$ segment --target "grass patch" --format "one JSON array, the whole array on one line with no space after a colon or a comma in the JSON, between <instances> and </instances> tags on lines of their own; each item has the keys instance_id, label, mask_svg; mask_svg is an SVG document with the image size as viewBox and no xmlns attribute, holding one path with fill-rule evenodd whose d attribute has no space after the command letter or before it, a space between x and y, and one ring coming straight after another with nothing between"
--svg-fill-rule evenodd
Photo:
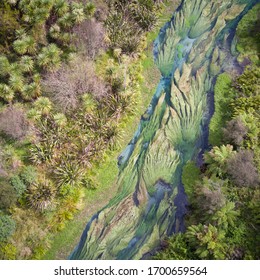
<instances>
[{"instance_id":1,"label":"grass patch","mask_svg":"<svg viewBox=\"0 0 260 280\"><path fill-rule=\"evenodd\" d=\"M222 144L223 134L222 127L224 127L226 122L229 118L229 105L233 95L232 96L231 85L232 80L231 77L226 73L224 73L218 76L217 81L214 88L214 95L215 101L214 99L215 110L210 122L209 129L209 143L214 146L218 146Z\"/></svg>"},{"instance_id":2,"label":"grass patch","mask_svg":"<svg viewBox=\"0 0 260 280\"><path fill-rule=\"evenodd\" d=\"M189 161L184 165L183 169L182 178L182 182L184 186L185 192L187 195L190 201L192 196L194 192L194 186L196 182L200 180L200 170L193 161Z\"/></svg>"}]
</instances>

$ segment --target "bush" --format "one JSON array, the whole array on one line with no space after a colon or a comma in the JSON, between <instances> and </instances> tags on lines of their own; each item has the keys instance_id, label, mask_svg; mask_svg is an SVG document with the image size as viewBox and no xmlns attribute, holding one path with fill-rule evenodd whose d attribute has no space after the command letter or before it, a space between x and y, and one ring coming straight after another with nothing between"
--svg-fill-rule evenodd
<instances>
[{"instance_id":1,"label":"bush","mask_svg":"<svg viewBox=\"0 0 260 280\"><path fill-rule=\"evenodd\" d=\"M253 187L258 185L259 183L259 176L256 168L254 165L254 161L253 163L254 157L253 152L248 150L240 150L239 152L235 154L232 158L228 160L227 171L227 172L234 184L240 187L246 186L246 187L250 186Z\"/></svg>"},{"instance_id":2,"label":"bush","mask_svg":"<svg viewBox=\"0 0 260 280\"><path fill-rule=\"evenodd\" d=\"M26 136L29 129L29 124L24 113L22 109L12 106L10 106L6 108L0 113L0 130L5 134L10 137L11 137L16 140L20 140L24 138Z\"/></svg>"},{"instance_id":3,"label":"bush","mask_svg":"<svg viewBox=\"0 0 260 280\"><path fill-rule=\"evenodd\" d=\"M6 210L13 206L17 200L17 194L15 190L11 184L5 179L4 178L0 178L0 209Z\"/></svg>"},{"instance_id":4,"label":"bush","mask_svg":"<svg viewBox=\"0 0 260 280\"><path fill-rule=\"evenodd\" d=\"M15 222L10 216L6 215L4 215L0 213L0 242L2 242L6 240L14 233L16 224L15 223Z\"/></svg>"},{"instance_id":5,"label":"bush","mask_svg":"<svg viewBox=\"0 0 260 280\"><path fill-rule=\"evenodd\" d=\"M25 184L29 185L35 182L37 178L37 171L34 166L29 165L27 166L25 166L22 171L20 175Z\"/></svg>"},{"instance_id":6,"label":"bush","mask_svg":"<svg viewBox=\"0 0 260 280\"><path fill-rule=\"evenodd\" d=\"M73 32L76 36L74 44L75 44L77 48L83 52L86 55L92 59L94 59L99 52L103 49L105 48L105 44L104 39L105 35L105 31L102 24L93 19L89 20L91 19L85 21L81 24L73 28Z\"/></svg>"},{"instance_id":7,"label":"bush","mask_svg":"<svg viewBox=\"0 0 260 280\"><path fill-rule=\"evenodd\" d=\"M46 76L43 82L46 91L53 94L53 99L56 104L64 111L68 111L77 108L81 96L86 93L90 93L96 97L103 96L106 92L106 87L103 81L96 77L93 63L85 59L77 57L68 65L63 65L57 72L50 73Z\"/></svg>"},{"instance_id":8,"label":"bush","mask_svg":"<svg viewBox=\"0 0 260 280\"><path fill-rule=\"evenodd\" d=\"M227 122L226 126L223 130L223 135L225 140L229 143L233 145L238 146L242 143L248 131L247 127L244 124L241 120L240 118L237 118Z\"/></svg>"},{"instance_id":9,"label":"bush","mask_svg":"<svg viewBox=\"0 0 260 280\"><path fill-rule=\"evenodd\" d=\"M225 203L225 197L222 191L222 187L223 183L222 181L216 181L209 179L211 180L206 180L207 184L206 185L204 180L204 184L197 189L198 197L197 195L196 201L198 205L198 210L199 208L202 212L202 216L206 217L208 214L212 214L223 207Z\"/></svg>"},{"instance_id":10,"label":"bush","mask_svg":"<svg viewBox=\"0 0 260 280\"><path fill-rule=\"evenodd\" d=\"M17 196L17 197L21 197L24 192L25 192L26 188L26 186L18 175L14 175L16 176L11 177L10 181L12 186L13 186L16 192Z\"/></svg>"},{"instance_id":11,"label":"bush","mask_svg":"<svg viewBox=\"0 0 260 280\"><path fill-rule=\"evenodd\" d=\"M56 195L56 190L52 182L52 181L49 180L45 178L42 178L28 189L27 198L28 204L34 209L38 211L42 212L48 209L51 209L54 205L54 199Z\"/></svg>"}]
</instances>

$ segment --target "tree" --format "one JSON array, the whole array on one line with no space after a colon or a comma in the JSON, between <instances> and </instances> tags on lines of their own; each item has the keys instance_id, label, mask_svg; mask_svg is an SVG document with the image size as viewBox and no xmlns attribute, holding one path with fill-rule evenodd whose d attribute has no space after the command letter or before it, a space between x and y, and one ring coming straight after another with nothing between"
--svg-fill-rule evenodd
<instances>
[{"instance_id":1,"label":"tree","mask_svg":"<svg viewBox=\"0 0 260 280\"><path fill-rule=\"evenodd\" d=\"M221 177L225 174L228 159L232 157L232 156L237 152L233 151L233 146L228 144L227 146L223 145L219 147L215 146L210 152L204 154L204 159L206 164L208 164L208 169L207 169L209 174L215 174Z\"/></svg>"},{"instance_id":2,"label":"tree","mask_svg":"<svg viewBox=\"0 0 260 280\"><path fill-rule=\"evenodd\" d=\"M50 100L46 97L39 97L34 103L35 108L40 111L42 115L48 115L50 112L52 108L52 104Z\"/></svg>"},{"instance_id":3,"label":"tree","mask_svg":"<svg viewBox=\"0 0 260 280\"><path fill-rule=\"evenodd\" d=\"M8 75L11 69L9 61L7 57L2 55L0 57L0 74L1 76L5 76Z\"/></svg>"},{"instance_id":4,"label":"tree","mask_svg":"<svg viewBox=\"0 0 260 280\"><path fill-rule=\"evenodd\" d=\"M228 160L227 168L227 172L230 178L236 186L241 187L245 186L246 187L250 186L253 187L257 186L259 183L259 175L255 166L254 165L254 155L252 151L248 150L240 150Z\"/></svg>"},{"instance_id":5,"label":"tree","mask_svg":"<svg viewBox=\"0 0 260 280\"><path fill-rule=\"evenodd\" d=\"M34 62L32 57L25 55L23 57L22 55L20 62L19 62L21 66L22 67L24 72L31 72L33 70L34 66Z\"/></svg>"},{"instance_id":6,"label":"tree","mask_svg":"<svg viewBox=\"0 0 260 280\"><path fill-rule=\"evenodd\" d=\"M188 227L186 234L189 243L193 250L195 250L195 254L201 259L225 259L226 254L225 233L220 229L210 224L206 225L198 224L200 225L193 225Z\"/></svg>"},{"instance_id":7,"label":"tree","mask_svg":"<svg viewBox=\"0 0 260 280\"><path fill-rule=\"evenodd\" d=\"M224 206L215 213L213 214L212 221L215 221L218 228L223 228L221 229L227 230L229 226L235 227L235 222L239 214L238 211L235 210L235 203L228 201Z\"/></svg>"},{"instance_id":8,"label":"tree","mask_svg":"<svg viewBox=\"0 0 260 280\"><path fill-rule=\"evenodd\" d=\"M36 53L37 47L37 45L33 37L25 34L24 33L22 37L18 39L13 42L13 47L16 52L21 55L24 55L25 53L32 54L32 55Z\"/></svg>"},{"instance_id":9,"label":"tree","mask_svg":"<svg viewBox=\"0 0 260 280\"><path fill-rule=\"evenodd\" d=\"M176 233L166 241L165 247L161 250L155 255L154 259L161 260L188 260L192 258L190 250L187 245L187 240L185 234L181 233Z\"/></svg>"},{"instance_id":10,"label":"tree","mask_svg":"<svg viewBox=\"0 0 260 280\"><path fill-rule=\"evenodd\" d=\"M38 63L43 69L52 71L58 68L61 64L61 58L62 50L57 47L53 42L46 47L43 47L41 51L38 56Z\"/></svg>"}]
</instances>

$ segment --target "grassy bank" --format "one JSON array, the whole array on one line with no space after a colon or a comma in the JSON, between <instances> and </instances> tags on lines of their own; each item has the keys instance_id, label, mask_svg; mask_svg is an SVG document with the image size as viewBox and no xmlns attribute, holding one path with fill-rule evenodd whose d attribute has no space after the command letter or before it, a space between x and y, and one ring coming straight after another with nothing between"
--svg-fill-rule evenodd
<instances>
[{"instance_id":1,"label":"grassy bank","mask_svg":"<svg viewBox=\"0 0 260 280\"><path fill-rule=\"evenodd\" d=\"M93 190L87 189L82 202L83 206L81 211L74 217L74 219L68 222L63 230L53 235L51 247L43 257L42 259L66 259L78 242L87 222L94 213L108 203L117 191L117 187L114 183L117 177L118 172L117 163L117 157L130 140L137 127L141 116L149 104L160 78L160 74L154 63L152 50L153 44L153 40L157 37L159 30L170 18L180 1L168 1L165 5L162 14L159 19L157 27L147 34L147 46L142 55L140 61L142 68L142 72L143 80L140 86L141 95L139 99L135 114L131 116L127 116L123 119L122 124L124 132L123 136L117 148L113 151L108 153L105 160L101 163L93 167L92 170L99 185L97 189Z\"/></svg>"}]
</instances>

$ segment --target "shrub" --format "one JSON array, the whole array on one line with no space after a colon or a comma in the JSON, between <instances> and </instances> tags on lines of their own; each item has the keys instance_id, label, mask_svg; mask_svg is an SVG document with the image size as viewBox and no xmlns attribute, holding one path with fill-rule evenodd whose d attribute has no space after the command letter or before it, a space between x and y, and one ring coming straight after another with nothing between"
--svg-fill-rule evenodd
<instances>
[{"instance_id":1,"label":"shrub","mask_svg":"<svg viewBox=\"0 0 260 280\"><path fill-rule=\"evenodd\" d=\"M82 51L83 53L92 59L96 58L95 57L100 51L101 50L105 48L105 43L104 39L105 35L105 31L102 24L93 19L89 20L91 19L85 21L81 24L73 28L73 32L76 36L74 44L76 45L78 49Z\"/></svg>"},{"instance_id":2,"label":"shrub","mask_svg":"<svg viewBox=\"0 0 260 280\"><path fill-rule=\"evenodd\" d=\"M248 131L247 127L244 124L241 120L240 118L237 118L227 122L226 126L223 130L223 134L224 138L227 142L236 146L240 146L243 141Z\"/></svg>"},{"instance_id":3,"label":"shrub","mask_svg":"<svg viewBox=\"0 0 260 280\"><path fill-rule=\"evenodd\" d=\"M17 196L17 197L21 197L21 195L25 192L26 188L26 186L19 176L18 175L14 175L16 176L11 177L10 181L12 186L13 186L16 192Z\"/></svg>"},{"instance_id":4,"label":"shrub","mask_svg":"<svg viewBox=\"0 0 260 280\"><path fill-rule=\"evenodd\" d=\"M248 150L240 150L240 151L233 156L233 157L228 160L227 171L227 172L231 179L234 183L236 185L239 187L247 186L251 186L253 187L258 185L259 181L259 176L256 168L254 165L254 161L253 163L254 157L253 152Z\"/></svg>"},{"instance_id":5,"label":"shrub","mask_svg":"<svg viewBox=\"0 0 260 280\"><path fill-rule=\"evenodd\" d=\"M10 236L14 233L16 224L15 223L15 222L10 216L6 215L4 215L0 213L0 242L7 240Z\"/></svg>"},{"instance_id":6,"label":"shrub","mask_svg":"<svg viewBox=\"0 0 260 280\"><path fill-rule=\"evenodd\" d=\"M5 134L10 137L11 137L16 140L20 140L24 138L27 134L29 129L29 124L23 111L23 110L18 107L12 106L10 106L6 108L0 113L0 130Z\"/></svg>"},{"instance_id":7,"label":"shrub","mask_svg":"<svg viewBox=\"0 0 260 280\"><path fill-rule=\"evenodd\" d=\"M27 166L25 166L21 172L21 174L20 175L25 184L29 185L35 182L37 178L37 171L34 166L29 165Z\"/></svg>"},{"instance_id":8,"label":"shrub","mask_svg":"<svg viewBox=\"0 0 260 280\"><path fill-rule=\"evenodd\" d=\"M80 98L84 93L90 93L97 97L103 96L106 92L106 87L103 81L96 77L93 63L87 60L77 57L68 65L63 65L57 72L50 73L46 76L43 82L46 91L52 93L54 102L64 111L66 111L74 109L78 106Z\"/></svg>"},{"instance_id":9,"label":"shrub","mask_svg":"<svg viewBox=\"0 0 260 280\"><path fill-rule=\"evenodd\" d=\"M54 205L54 199L56 195L56 190L52 182L49 180L45 178L41 178L39 181L31 185L27 193L27 199L29 206L30 206L36 210L42 212L53 207Z\"/></svg>"},{"instance_id":10,"label":"shrub","mask_svg":"<svg viewBox=\"0 0 260 280\"><path fill-rule=\"evenodd\" d=\"M208 181L206 180L207 184L205 184L205 180L202 186L200 186L199 191L197 188L198 195L196 199L197 205L198 203L198 209L202 210L202 215L205 216L209 214L212 214L223 207L225 203L225 197L223 193L221 188L223 184L222 181L218 181L214 182L213 180L209 179Z\"/></svg>"},{"instance_id":11,"label":"shrub","mask_svg":"<svg viewBox=\"0 0 260 280\"><path fill-rule=\"evenodd\" d=\"M0 178L0 209L8 210L11 206L13 206L17 200L17 196L16 192L14 188L6 179L2 178Z\"/></svg>"}]
</instances>

